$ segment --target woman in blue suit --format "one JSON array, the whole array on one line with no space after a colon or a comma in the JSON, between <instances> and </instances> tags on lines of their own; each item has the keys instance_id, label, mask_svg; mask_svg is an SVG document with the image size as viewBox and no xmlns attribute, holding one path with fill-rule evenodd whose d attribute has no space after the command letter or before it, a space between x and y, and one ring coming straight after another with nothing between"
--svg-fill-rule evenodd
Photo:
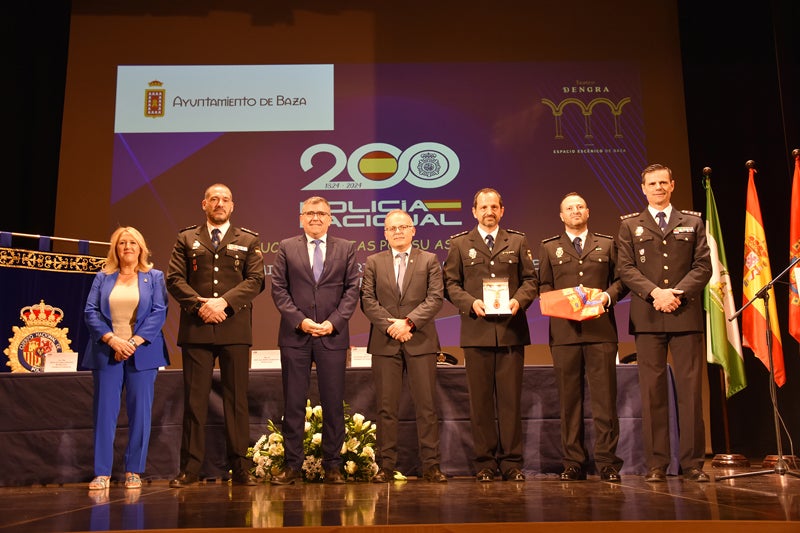
<instances>
[{"instance_id":1,"label":"woman in blue suit","mask_svg":"<svg viewBox=\"0 0 800 533\"><path fill-rule=\"evenodd\" d=\"M89 485L89 490L103 490L110 486L114 452L114 441L122 393L124 387L129 425L129 439L125 454L125 487L131 489L141 488L141 474L145 469L150 433L154 386L158 368L170 364L162 331L167 311L167 295L163 272L152 268L149 258L149 251L141 233L133 227L120 227L112 235L110 248L104 268L96 275L85 305L85 317L91 338L83 356L81 367L92 369L94 385L94 478Z\"/></svg>"}]
</instances>

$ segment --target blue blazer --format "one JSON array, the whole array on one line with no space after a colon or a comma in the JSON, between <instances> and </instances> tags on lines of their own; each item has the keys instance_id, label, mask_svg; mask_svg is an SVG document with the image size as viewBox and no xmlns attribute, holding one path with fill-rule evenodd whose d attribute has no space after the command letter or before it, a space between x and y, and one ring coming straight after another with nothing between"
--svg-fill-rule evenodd
<instances>
[{"instance_id":1,"label":"blue blazer","mask_svg":"<svg viewBox=\"0 0 800 533\"><path fill-rule=\"evenodd\" d=\"M137 370L151 369L169 365L169 357L162 331L166 318L168 301L163 272L152 268L149 272L138 272L139 301L134 332L146 341L136 349L133 360ZM110 274L99 272L95 277L87 299L84 314L90 336L90 340L82 356L81 367L93 369L102 369L109 365L120 363L115 360L113 350L104 342L100 340L106 333L113 331L109 301L109 296L117 280L118 272Z\"/></svg>"}]
</instances>

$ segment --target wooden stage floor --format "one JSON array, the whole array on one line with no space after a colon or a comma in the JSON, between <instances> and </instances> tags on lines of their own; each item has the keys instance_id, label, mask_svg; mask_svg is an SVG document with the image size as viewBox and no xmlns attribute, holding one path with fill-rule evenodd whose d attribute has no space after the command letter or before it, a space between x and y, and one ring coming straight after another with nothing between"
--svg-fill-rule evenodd
<instances>
[{"instance_id":1,"label":"wooden stage floor","mask_svg":"<svg viewBox=\"0 0 800 533\"><path fill-rule=\"evenodd\" d=\"M669 476L667 483L651 484L634 475L623 476L621 485L604 482L591 475L587 481L563 483L553 474L543 475L529 474L526 482L477 483L472 477L451 477L448 483L432 484L415 478L390 484L350 483L343 485L301 484L274 487L267 484L251 487L233 486L222 480L209 480L185 489L170 489L166 480L147 481L141 490L127 490L118 482L106 491L89 491L86 484L73 484L0 488L0 500L5 510L0 516L0 530L21 533L104 531L170 531L174 532L265 531L280 527L292 527L301 532L363 531L474 532L500 528L504 531L612 531L616 533L666 531L741 532L800 532L800 477L795 470L783 475L777 473L723 480L700 484ZM707 467L706 471L717 477L731 472Z\"/></svg>"}]
</instances>

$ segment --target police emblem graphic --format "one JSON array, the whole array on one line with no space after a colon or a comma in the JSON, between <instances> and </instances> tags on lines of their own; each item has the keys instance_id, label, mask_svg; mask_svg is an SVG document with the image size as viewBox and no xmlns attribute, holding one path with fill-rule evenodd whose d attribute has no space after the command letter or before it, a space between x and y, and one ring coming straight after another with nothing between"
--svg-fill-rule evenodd
<instances>
[{"instance_id":1,"label":"police emblem graphic","mask_svg":"<svg viewBox=\"0 0 800 533\"><path fill-rule=\"evenodd\" d=\"M26 325L22 327L13 326L14 335L10 340L10 345L4 352L9 360L6 364L10 367L12 372L43 372L45 356L52 353L69 351L70 341L67 337L68 329L56 327L63 318L63 311L59 308L48 305L42 299L39 304L23 307L20 311L20 318Z\"/></svg>"}]
</instances>

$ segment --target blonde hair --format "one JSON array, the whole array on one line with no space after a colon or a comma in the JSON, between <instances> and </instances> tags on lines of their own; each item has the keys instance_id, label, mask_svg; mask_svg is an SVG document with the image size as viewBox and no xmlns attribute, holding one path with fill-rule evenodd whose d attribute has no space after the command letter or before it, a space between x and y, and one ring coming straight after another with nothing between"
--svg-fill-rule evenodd
<instances>
[{"instance_id":1,"label":"blonde hair","mask_svg":"<svg viewBox=\"0 0 800 533\"><path fill-rule=\"evenodd\" d=\"M118 227L112 234L110 238L110 246L105 265L102 270L105 274L110 274L119 270L119 258L117 252L117 247L121 238L123 233L129 233L139 246L140 250L138 259L138 263L135 270L145 272L149 271L154 266L149 260L150 252L142 235L138 230L133 227Z\"/></svg>"}]
</instances>

